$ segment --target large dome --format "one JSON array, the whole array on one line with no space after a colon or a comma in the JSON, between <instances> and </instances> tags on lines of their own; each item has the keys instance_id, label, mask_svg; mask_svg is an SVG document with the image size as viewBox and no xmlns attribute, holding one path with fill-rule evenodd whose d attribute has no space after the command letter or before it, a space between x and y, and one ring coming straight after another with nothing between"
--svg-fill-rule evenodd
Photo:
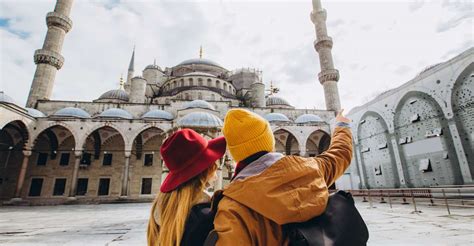
<instances>
[{"instance_id":1,"label":"large dome","mask_svg":"<svg viewBox=\"0 0 474 246\"><path fill-rule=\"evenodd\" d=\"M101 113L99 116L99 117L106 118L118 118L129 119L133 119L133 116L128 112L122 109L118 108L109 108Z\"/></svg>"},{"instance_id":2,"label":"large dome","mask_svg":"<svg viewBox=\"0 0 474 246\"><path fill-rule=\"evenodd\" d=\"M187 127L208 128L219 128L223 126L223 123L221 119L220 119L216 116L212 114L204 112L192 112L179 119L177 123L179 127Z\"/></svg>"},{"instance_id":3,"label":"large dome","mask_svg":"<svg viewBox=\"0 0 474 246\"><path fill-rule=\"evenodd\" d=\"M324 122L320 116L312 114L304 114L300 116L295 120L295 123L300 124L315 123Z\"/></svg>"},{"instance_id":4,"label":"large dome","mask_svg":"<svg viewBox=\"0 0 474 246\"><path fill-rule=\"evenodd\" d=\"M203 72L189 72L191 73L187 73L182 76L203 76L212 77L216 77L215 75Z\"/></svg>"},{"instance_id":5,"label":"large dome","mask_svg":"<svg viewBox=\"0 0 474 246\"><path fill-rule=\"evenodd\" d=\"M213 66L222 67L222 66L215 62L211 60L202 58L198 58L194 59L189 59L182 62L177 65L177 66L190 65L195 64L199 64Z\"/></svg>"},{"instance_id":6,"label":"large dome","mask_svg":"<svg viewBox=\"0 0 474 246\"><path fill-rule=\"evenodd\" d=\"M265 119L270 122L290 122L289 118L283 114L279 113L269 113L264 116Z\"/></svg>"},{"instance_id":7,"label":"large dome","mask_svg":"<svg viewBox=\"0 0 474 246\"><path fill-rule=\"evenodd\" d=\"M173 120L174 118L172 114L166 111L162 110L155 109L149 111L142 116L143 119L156 119L169 120Z\"/></svg>"},{"instance_id":8,"label":"large dome","mask_svg":"<svg viewBox=\"0 0 474 246\"><path fill-rule=\"evenodd\" d=\"M284 99L280 97L273 96L269 96L266 100L266 105L267 107L276 106L281 106L292 107L290 103Z\"/></svg>"},{"instance_id":9,"label":"large dome","mask_svg":"<svg viewBox=\"0 0 474 246\"><path fill-rule=\"evenodd\" d=\"M99 100L109 99L114 100L118 100L122 101L127 102L129 101L129 97L126 91L125 91L121 89L117 89L115 90L111 90L104 93L99 97Z\"/></svg>"},{"instance_id":10,"label":"large dome","mask_svg":"<svg viewBox=\"0 0 474 246\"><path fill-rule=\"evenodd\" d=\"M196 100L186 103L184 107L185 109L198 108L206 109L215 110L214 106L212 105L206 101L202 100Z\"/></svg>"},{"instance_id":11,"label":"large dome","mask_svg":"<svg viewBox=\"0 0 474 246\"><path fill-rule=\"evenodd\" d=\"M66 117L81 118L90 118L90 114L83 110L83 109L72 107L66 107L55 112L52 116Z\"/></svg>"}]
</instances>

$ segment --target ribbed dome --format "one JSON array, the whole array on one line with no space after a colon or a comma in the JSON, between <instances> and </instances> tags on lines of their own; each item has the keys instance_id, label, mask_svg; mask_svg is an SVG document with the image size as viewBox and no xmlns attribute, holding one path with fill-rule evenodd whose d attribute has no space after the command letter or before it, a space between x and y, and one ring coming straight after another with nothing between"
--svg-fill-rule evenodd
<instances>
[{"instance_id":1,"label":"ribbed dome","mask_svg":"<svg viewBox=\"0 0 474 246\"><path fill-rule=\"evenodd\" d=\"M0 91L0 102L8 103L12 104L16 104L16 101L15 103L14 99L7 95L2 91Z\"/></svg>"},{"instance_id":2,"label":"ribbed dome","mask_svg":"<svg viewBox=\"0 0 474 246\"><path fill-rule=\"evenodd\" d=\"M274 96L269 96L266 100L266 106L278 106L276 105L290 106L291 108L291 104L289 102L282 98Z\"/></svg>"},{"instance_id":3,"label":"ribbed dome","mask_svg":"<svg viewBox=\"0 0 474 246\"><path fill-rule=\"evenodd\" d=\"M45 117L47 116L42 112L36 109L30 108L25 108L30 116L32 116L36 118Z\"/></svg>"},{"instance_id":4,"label":"ribbed dome","mask_svg":"<svg viewBox=\"0 0 474 246\"><path fill-rule=\"evenodd\" d=\"M182 62L177 65L178 66L186 65L199 64L207 65L212 66L222 67L217 63L211 60L202 58L197 58L195 59L189 59Z\"/></svg>"},{"instance_id":5,"label":"ribbed dome","mask_svg":"<svg viewBox=\"0 0 474 246\"><path fill-rule=\"evenodd\" d=\"M162 110L154 109L156 110L151 110L146 113L141 117L144 119L160 119L169 120L173 120L174 118L172 114L166 111Z\"/></svg>"},{"instance_id":6,"label":"ribbed dome","mask_svg":"<svg viewBox=\"0 0 474 246\"><path fill-rule=\"evenodd\" d=\"M126 102L130 101L129 100L129 98L128 93L121 89L114 89L116 90L111 90L104 93L99 97L99 100L105 99L109 99L120 100Z\"/></svg>"},{"instance_id":7,"label":"ribbed dome","mask_svg":"<svg viewBox=\"0 0 474 246\"><path fill-rule=\"evenodd\" d=\"M309 114L304 114L300 116L295 120L295 123L300 124L313 123L324 122L321 117L317 116L319 115Z\"/></svg>"},{"instance_id":8,"label":"ribbed dome","mask_svg":"<svg viewBox=\"0 0 474 246\"><path fill-rule=\"evenodd\" d=\"M65 117L84 118L90 118L90 114L85 111L82 109L74 107L67 107L57 111L52 115L54 116Z\"/></svg>"},{"instance_id":9,"label":"ribbed dome","mask_svg":"<svg viewBox=\"0 0 474 246\"><path fill-rule=\"evenodd\" d=\"M107 118L118 118L129 119L133 119L133 116L128 112L122 109L118 108L111 108L102 112L98 117Z\"/></svg>"},{"instance_id":10,"label":"ribbed dome","mask_svg":"<svg viewBox=\"0 0 474 246\"><path fill-rule=\"evenodd\" d=\"M177 123L179 127L188 127L209 128L218 128L223 126L223 123L221 119L220 119L216 116L212 114L204 112L192 112L179 119Z\"/></svg>"},{"instance_id":11,"label":"ribbed dome","mask_svg":"<svg viewBox=\"0 0 474 246\"><path fill-rule=\"evenodd\" d=\"M270 113L264 116L264 117L267 121L272 122L290 122L289 118L283 114L279 113Z\"/></svg>"},{"instance_id":12,"label":"ribbed dome","mask_svg":"<svg viewBox=\"0 0 474 246\"><path fill-rule=\"evenodd\" d=\"M156 69L162 71L161 67L157 66L159 65L153 64L149 64L151 65L146 66L145 70L148 69Z\"/></svg>"},{"instance_id":13,"label":"ribbed dome","mask_svg":"<svg viewBox=\"0 0 474 246\"><path fill-rule=\"evenodd\" d=\"M199 108L206 109L215 110L214 106L213 106L209 103L207 101L201 100L196 100L189 102L185 104L184 108L186 109L195 108Z\"/></svg>"},{"instance_id":14,"label":"ribbed dome","mask_svg":"<svg viewBox=\"0 0 474 246\"><path fill-rule=\"evenodd\" d=\"M192 73L187 73L182 76L203 76L212 77L216 77L215 75L203 72L190 72Z\"/></svg>"}]
</instances>

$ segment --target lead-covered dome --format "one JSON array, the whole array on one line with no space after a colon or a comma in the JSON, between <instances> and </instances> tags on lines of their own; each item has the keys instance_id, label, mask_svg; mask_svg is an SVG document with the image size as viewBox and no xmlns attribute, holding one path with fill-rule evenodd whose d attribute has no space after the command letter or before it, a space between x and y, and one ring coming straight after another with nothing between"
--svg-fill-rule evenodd
<instances>
[{"instance_id":1,"label":"lead-covered dome","mask_svg":"<svg viewBox=\"0 0 474 246\"><path fill-rule=\"evenodd\" d=\"M166 111L157 109L155 109L149 111L142 116L143 119L155 119L166 120L170 121L174 119L174 116L170 113Z\"/></svg>"},{"instance_id":2,"label":"lead-covered dome","mask_svg":"<svg viewBox=\"0 0 474 246\"><path fill-rule=\"evenodd\" d=\"M223 123L221 119L214 115L206 112L192 112L179 119L177 123L179 127L186 127L207 128L219 128L223 126Z\"/></svg>"},{"instance_id":3,"label":"lead-covered dome","mask_svg":"<svg viewBox=\"0 0 474 246\"><path fill-rule=\"evenodd\" d=\"M2 91L0 91L0 102L9 103L9 104L13 104L17 105L16 104L15 100L6 94Z\"/></svg>"},{"instance_id":4,"label":"lead-covered dome","mask_svg":"<svg viewBox=\"0 0 474 246\"><path fill-rule=\"evenodd\" d=\"M32 108L25 108L30 116L37 118L44 117L46 117L46 115L42 112L36 109Z\"/></svg>"},{"instance_id":5,"label":"lead-covered dome","mask_svg":"<svg viewBox=\"0 0 474 246\"><path fill-rule=\"evenodd\" d=\"M105 118L116 118L129 119L133 119L133 116L128 112L122 109L118 108L109 108L101 113L98 117Z\"/></svg>"},{"instance_id":6,"label":"lead-covered dome","mask_svg":"<svg viewBox=\"0 0 474 246\"><path fill-rule=\"evenodd\" d=\"M154 69L158 70L163 71L160 66L159 66L155 64L151 64L147 66L146 65L145 70L148 69Z\"/></svg>"},{"instance_id":7,"label":"lead-covered dome","mask_svg":"<svg viewBox=\"0 0 474 246\"><path fill-rule=\"evenodd\" d=\"M222 66L215 62L211 60L202 58L197 58L193 59L189 59L182 62L177 65L177 66L190 65L195 64L199 64L213 66L222 67Z\"/></svg>"},{"instance_id":8,"label":"lead-covered dome","mask_svg":"<svg viewBox=\"0 0 474 246\"><path fill-rule=\"evenodd\" d=\"M217 77L214 75L209 73L201 72L189 72L191 73L187 73L182 76L202 76L213 77Z\"/></svg>"},{"instance_id":9,"label":"lead-covered dome","mask_svg":"<svg viewBox=\"0 0 474 246\"><path fill-rule=\"evenodd\" d=\"M83 118L90 118L90 114L88 113L84 110L79 108L73 107L66 107L55 112L52 116L64 117Z\"/></svg>"},{"instance_id":10,"label":"lead-covered dome","mask_svg":"<svg viewBox=\"0 0 474 246\"><path fill-rule=\"evenodd\" d=\"M291 122L288 117L283 114L279 113L269 113L264 116L265 119L270 122Z\"/></svg>"},{"instance_id":11,"label":"lead-covered dome","mask_svg":"<svg viewBox=\"0 0 474 246\"><path fill-rule=\"evenodd\" d=\"M117 89L113 90L110 90L104 93L100 96L98 100L116 100L126 102L130 101L129 100L129 96L127 92L121 89Z\"/></svg>"},{"instance_id":12,"label":"lead-covered dome","mask_svg":"<svg viewBox=\"0 0 474 246\"><path fill-rule=\"evenodd\" d=\"M266 100L266 106L269 107L292 107L292 105L286 100L280 97L273 96L269 96Z\"/></svg>"},{"instance_id":13,"label":"lead-covered dome","mask_svg":"<svg viewBox=\"0 0 474 246\"><path fill-rule=\"evenodd\" d=\"M316 123L324 122L320 116L312 114L304 114L300 116L295 120L295 123L299 124Z\"/></svg>"},{"instance_id":14,"label":"lead-covered dome","mask_svg":"<svg viewBox=\"0 0 474 246\"><path fill-rule=\"evenodd\" d=\"M199 108L206 109L215 110L214 106L207 102L208 101L200 100L194 100L185 104L184 109Z\"/></svg>"}]
</instances>

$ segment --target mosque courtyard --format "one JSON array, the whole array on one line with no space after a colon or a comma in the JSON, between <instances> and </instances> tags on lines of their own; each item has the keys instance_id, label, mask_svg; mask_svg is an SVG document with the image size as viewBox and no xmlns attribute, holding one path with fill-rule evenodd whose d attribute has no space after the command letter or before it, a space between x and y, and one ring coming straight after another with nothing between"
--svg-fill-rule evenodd
<instances>
[{"instance_id":1,"label":"mosque courtyard","mask_svg":"<svg viewBox=\"0 0 474 246\"><path fill-rule=\"evenodd\" d=\"M25 206L13 207L0 207L0 245L146 245L146 229L150 206L150 203L130 203L128 204L70 205L29 207ZM439 206L433 207L423 206L419 207L420 213L412 213L413 207L405 205L394 204L392 209L386 204L373 203L373 208L369 208L369 204L358 201L357 205L369 228L370 234L369 245L474 245L474 209L458 208L451 208L451 216L447 215L445 207Z\"/></svg>"}]
</instances>

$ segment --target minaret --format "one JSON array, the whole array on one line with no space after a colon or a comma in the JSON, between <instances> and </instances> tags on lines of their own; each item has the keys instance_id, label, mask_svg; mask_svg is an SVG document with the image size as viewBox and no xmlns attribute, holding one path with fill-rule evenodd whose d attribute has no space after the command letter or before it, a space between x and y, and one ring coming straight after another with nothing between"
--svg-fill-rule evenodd
<instances>
[{"instance_id":1,"label":"minaret","mask_svg":"<svg viewBox=\"0 0 474 246\"><path fill-rule=\"evenodd\" d=\"M135 46L134 46L132 54L129 65L128 69L127 78L125 85L125 90L127 93L131 93L130 92L131 81L134 76L134 62L135 50Z\"/></svg>"},{"instance_id":2,"label":"minaret","mask_svg":"<svg viewBox=\"0 0 474 246\"><path fill-rule=\"evenodd\" d=\"M315 26L317 40L314 42L314 46L319 55L321 71L318 75L320 83L323 85L325 97L326 107L327 110L337 111L341 108L337 83L339 79L339 71L334 68L333 60L331 51L333 44L332 38L328 36L327 32L326 21L327 15L326 11L322 8L320 0L312 0L313 8L310 17Z\"/></svg>"},{"instance_id":3,"label":"minaret","mask_svg":"<svg viewBox=\"0 0 474 246\"><path fill-rule=\"evenodd\" d=\"M37 100L50 99L57 70L61 69L64 62L61 52L65 35L72 27L72 21L69 17L73 1L74 0L57 0L54 11L50 12L46 15L46 21L48 29L43 45L42 49L36 50L34 54L34 61L37 65L26 105L28 107L35 107Z\"/></svg>"}]
</instances>

